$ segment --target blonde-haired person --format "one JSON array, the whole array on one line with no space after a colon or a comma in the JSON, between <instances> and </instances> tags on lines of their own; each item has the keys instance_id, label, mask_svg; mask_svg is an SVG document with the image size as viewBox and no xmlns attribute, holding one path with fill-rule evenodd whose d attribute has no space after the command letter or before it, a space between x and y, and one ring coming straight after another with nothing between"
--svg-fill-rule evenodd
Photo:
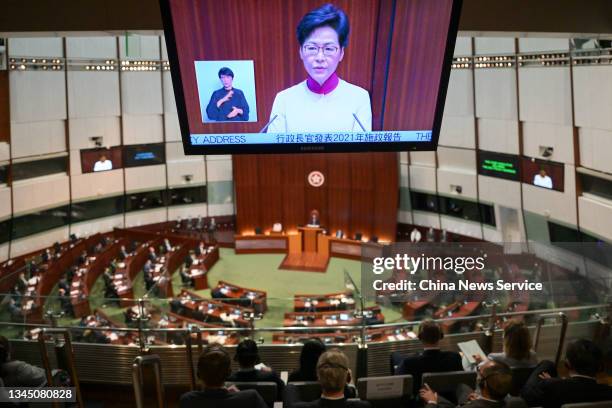
<instances>
[{"instance_id":1,"label":"blonde-haired person","mask_svg":"<svg viewBox=\"0 0 612 408\"><path fill-rule=\"evenodd\" d=\"M317 377L322 391L320 399L309 402L295 402L298 400L292 395L286 395L285 401L289 408L321 408L325 407L334 408L367 408L371 407L370 403L366 401L354 400L347 400L345 396L345 385L351 381L351 373L349 367L349 361L346 355L339 349L335 348L325 352L320 356L317 365ZM292 394L292 388L288 385L287 393Z\"/></svg>"}]
</instances>

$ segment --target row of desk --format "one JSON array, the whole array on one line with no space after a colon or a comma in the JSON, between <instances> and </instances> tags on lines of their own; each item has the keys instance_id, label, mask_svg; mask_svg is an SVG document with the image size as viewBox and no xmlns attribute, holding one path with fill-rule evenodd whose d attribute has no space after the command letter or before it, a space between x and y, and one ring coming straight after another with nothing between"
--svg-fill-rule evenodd
<instances>
[{"instance_id":1,"label":"row of desk","mask_svg":"<svg viewBox=\"0 0 612 408\"><path fill-rule=\"evenodd\" d=\"M365 319L366 324L384 324L384 317L379 306L365 308L360 314L355 310L320 312L289 312L285 314L283 325L286 327L308 327L306 326L321 327L348 326L358 325L362 324Z\"/></svg>"},{"instance_id":2,"label":"row of desk","mask_svg":"<svg viewBox=\"0 0 612 408\"><path fill-rule=\"evenodd\" d=\"M232 284L225 281L219 281L216 287L212 291L212 297L223 302L231 304L236 304L254 309L256 313L263 314L267 309L267 292L256 289L247 288Z\"/></svg>"},{"instance_id":3,"label":"row of desk","mask_svg":"<svg viewBox=\"0 0 612 408\"><path fill-rule=\"evenodd\" d=\"M213 323L221 324L226 327L252 327L252 320L255 315L255 310L251 308L247 308L228 304L220 301L206 299L188 290L182 290L178 298L171 301L171 308L172 312L182 316L190 318L200 322Z\"/></svg>"}]
</instances>

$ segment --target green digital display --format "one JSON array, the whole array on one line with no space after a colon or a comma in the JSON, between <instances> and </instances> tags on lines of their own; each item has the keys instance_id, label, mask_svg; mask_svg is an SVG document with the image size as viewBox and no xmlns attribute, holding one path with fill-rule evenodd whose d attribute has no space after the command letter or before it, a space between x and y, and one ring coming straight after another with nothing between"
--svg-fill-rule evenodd
<instances>
[{"instance_id":1,"label":"green digital display","mask_svg":"<svg viewBox=\"0 0 612 408\"><path fill-rule=\"evenodd\" d=\"M508 162L493 160L486 159L482 164L482 168L485 170L500 172L512 174L518 174L517 170L512 162Z\"/></svg>"},{"instance_id":2,"label":"green digital display","mask_svg":"<svg viewBox=\"0 0 612 408\"><path fill-rule=\"evenodd\" d=\"M479 165L478 170L479 174L491 177L501 178L509 180L518 181L520 180L519 160L517 156L508 154L484 151L479 151L478 154Z\"/></svg>"}]
</instances>

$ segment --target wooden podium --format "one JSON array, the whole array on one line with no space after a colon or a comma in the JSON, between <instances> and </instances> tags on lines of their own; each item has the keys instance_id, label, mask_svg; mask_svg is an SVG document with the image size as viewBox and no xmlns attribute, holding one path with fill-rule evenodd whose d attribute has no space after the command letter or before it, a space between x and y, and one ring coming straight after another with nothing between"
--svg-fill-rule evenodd
<instances>
[{"instance_id":1,"label":"wooden podium","mask_svg":"<svg viewBox=\"0 0 612 408\"><path fill-rule=\"evenodd\" d=\"M318 235L323 232L323 228L319 227L309 226L301 227L297 228L301 232L302 238L302 251L305 253L318 253L318 247L317 243L318 239Z\"/></svg>"}]
</instances>

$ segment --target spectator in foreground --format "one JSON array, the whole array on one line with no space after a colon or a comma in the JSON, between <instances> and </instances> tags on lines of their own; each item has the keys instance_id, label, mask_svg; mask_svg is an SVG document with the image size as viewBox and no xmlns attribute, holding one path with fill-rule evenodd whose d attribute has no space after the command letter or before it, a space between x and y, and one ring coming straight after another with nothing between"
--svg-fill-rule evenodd
<instances>
[{"instance_id":1,"label":"spectator in foreground","mask_svg":"<svg viewBox=\"0 0 612 408\"><path fill-rule=\"evenodd\" d=\"M321 386L322 393L319 399L309 402L298 402L296 390L294 387L288 385L285 400L289 408L314 408L325 407L368 408L371 406L369 402L357 400L347 400L345 396L345 387L351 380L351 373L348 367L349 361L346 355L338 349L332 349L322 354L317 363L317 374L318 380Z\"/></svg>"},{"instance_id":2,"label":"spectator in foreground","mask_svg":"<svg viewBox=\"0 0 612 408\"><path fill-rule=\"evenodd\" d=\"M532 345L531 336L528 327L522 322L515 320L509 320L504 327L503 340L503 351L500 353L490 353L486 358L503 362L512 368L532 367L538 364L536 353L532 349ZM483 360L480 356L476 355L472 357L476 360L476 364L480 364Z\"/></svg>"},{"instance_id":3,"label":"spectator in foreground","mask_svg":"<svg viewBox=\"0 0 612 408\"><path fill-rule=\"evenodd\" d=\"M6 337L0 335L0 377L2 378L5 387L41 387L47 383L45 370L39 367L31 365L25 362L17 360L12 360L10 355L11 351L10 344Z\"/></svg>"},{"instance_id":4,"label":"spectator in foreground","mask_svg":"<svg viewBox=\"0 0 612 408\"><path fill-rule=\"evenodd\" d=\"M235 359L238 363L240 367L239 371L231 374L228 380L236 382L273 382L277 384L277 401L282 400L284 386L284 382L280 379L279 375L270 368L260 363L260 358L258 352L257 344L252 339L245 339L237 346L236 351Z\"/></svg>"},{"instance_id":5,"label":"spectator in foreground","mask_svg":"<svg viewBox=\"0 0 612 408\"><path fill-rule=\"evenodd\" d=\"M488 360L477 367L477 383L479 390L475 391L463 384L458 387L457 394L458 407L479 408L500 408L505 406L505 398L512 389L512 373L509 367L505 363L493 360ZM425 383L418 394L424 402L426 408L447 407L454 407L455 405L435 392Z\"/></svg>"},{"instance_id":6,"label":"spectator in foreground","mask_svg":"<svg viewBox=\"0 0 612 408\"><path fill-rule=\"evenodd\" d=\"M231 358L225 349L219 344L214 343L206 346L199 358L197 369L197 375L203 387L201 391L193 391L186 393L181 396L179 404L180 408L199 408L203 407L212 408L241 408L245 407L262 408L268 408L260 395L254 390L249 390L239 391L234 387L226 388L224 385L231 371Z\"/></svg>"},{"instance_id":7,"label":"spectator in foreground","mask_svg":"<svg viewBox=\"0 0 612 408\"><path fill-rule=\"evenodd\" d=\"M417 393L421 384L422 373L431 372L445 372L462 370L461 357L458 352L446 351L442 351L439 344L444 336L442 329L438 323L430 319L426 319L420 324L418 337L424 348L423 352L411 355L403 359L396 351L391 356L393 366L397 365L394 374L399 375L412 375L414 382L414 393Z\"/></svg>"},{"instance_id":8,"label":"spectator in foreground","mask_svg":"<svg viewBox=\"0 0 612 408\"><path fill-rule=\"evenodd\" d=\"M317 381L317 364L319 357L326 351L326 347L319 339L312 339L305 342L302 348L300 356L300 364L298 369L290 373L288 379L289 382L304 381Z\"/></svg>"},{"instance_id":9,"label":"spectator in foreground","mask_svg":"<svg viewBox=\"0 0 612 408\"><path fill-rule=\"evenodd\" d=\"M565 364L569 373L569 377L563 379L558 377L554 363L550 361L542 361L531 375L523 389L521 395L530 406L541 406L545 408L558 408L565 404L571 403L590 402L612 400L612 387L597 383L596 376L603 366L603 354L600 348L591 341L581 339L574 341L567 346L566 351Z\"/></svg>"}]
</instances>

